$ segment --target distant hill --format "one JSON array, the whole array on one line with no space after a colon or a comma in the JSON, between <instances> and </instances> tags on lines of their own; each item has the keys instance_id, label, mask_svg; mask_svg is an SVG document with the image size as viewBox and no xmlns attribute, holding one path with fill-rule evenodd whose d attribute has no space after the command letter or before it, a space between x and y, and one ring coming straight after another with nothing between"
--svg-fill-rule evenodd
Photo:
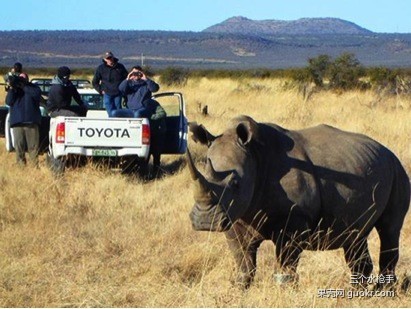
<instances>
[{"instance_id":1,"label":"distant hill","mask_svg":"<svg viewBox=\"0 0 411 309\"><path fill-rule=\"evenodd\" d=\"M279 34L298 35L309 34L313 35L324 34L346 34L365 35L373 33L351 22L336 18L304 18L290 21L276 20L253 20L240 16L230 18L220 23L204 29L203 32L226 33L231 33L255 35L272 35Z\"/></svg>"},{"instance_id":2,"label":"distant hill","mask_svg":"<svg viewBox=\"0 0 411 309\"><path fill-rule=\"evenodd\" d=\"M197 69L216 69L285 68L306 66L308 59L323 54L335 57L344 52L353 53L364 66L411 67L411 34L388 34L374 33L349 22L337 19L301 19L293 22L263 21L257 22L240 17L235 17L220 24L208 28L201 32L141 31L100 30L88 31L0 31L0 67L9 67L18 60L26 67L57 67L61 65L82 68L80 67L94 68L101 63L101 55L110 49L128 67L138 64L150 65L153 69L175 66ZM244 29L240 31L239 25ZM273 27L277 23L278 27Z\"/></svg>"}]
</instances>

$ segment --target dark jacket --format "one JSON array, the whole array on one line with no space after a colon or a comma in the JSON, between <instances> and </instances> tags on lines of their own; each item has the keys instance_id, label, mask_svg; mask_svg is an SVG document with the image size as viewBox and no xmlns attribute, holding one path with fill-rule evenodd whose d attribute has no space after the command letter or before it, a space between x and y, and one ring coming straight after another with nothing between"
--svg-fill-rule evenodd
<instances>
[{"instance_id":1,"label":"dark jacket","mask_svg":"<svg viewBox=\"0 0 411 309\"><path fill-rule=\"evenodd\" d=\"M162 134L166 133L167 129L166 124L166 120L167 114L163 107L156 100L150 99L144 101L144 111L139 116L150 119L150 124L151 134L157 135L158 134Z\"/></svg>"},{"instance_id":2,"label":"dark jacket","mask_svg":"<svg viewBox=\"0 0 411 309\"><path fill-rule=\"evenodd\" d=\"M153 134L165 134L167 129L166 126L166 112L164 109L156 100L151 99L145 101L144 104L145 109L149 112L148 117L150 121L150 126L152 135Z\"/></svg>"},{"instance_id":3,"label":"dark jacket","mask_svg":"<svg viewBox=\"0 0 411 309\"><path fill-rule=\"evenodd\" d=\"M114 58L115 63L112 67L108 66L104 60L102 64L97 68L94 76L92 81L93 87L101 94L103 90L106 94L115 96L120 94L118 87L121 82L127 78L128 73L126 69L123 64L119 63L117 58Z\"/></svg>"},{"instance_id":4,"label":"dark jacket","mask_svg":"<svg viewBox=\"0 0 411 309\"><path fill-rule=\"evenodd\" d=\"M41 90L38 86L28 82L25 86L14 89L10 89L7 93L6 98L6 104L10 106L10 126L12 127L27 124L36 124L40 125L41 123L40 100L41 102Z\"/></svg>"},{"instance_id":5,"label":"dark jacket","mask_svg":"<svg viewBox=\"0 0 411 309\"><path fill-rule=\"evenodd\" d=\"M63 83L59 77L55 76L52 81L52 84L50 88L47 104L48 111L51 112L62 109L65 109L70 107L73 98L81 107L86 107L79 94L76 87L70 81L67 83Z\"/></svg>"},{"instance_id":6,"label":"dark jacket","mask_svg":"<svg viewBox=\"0 0 411 309\"><path fill-rule=\"evenodd\" d=\"M160 88L158 84L153 81L149 79L145 80L139 80L135 81L126 79L121 82L119 86L119 89L123 96L127 96L127 107L133 110L137 110L143 107L145 107L144 104L145 101L151 99L152 95L152 92L157 92Z\"/></svg>"}]
</instances>

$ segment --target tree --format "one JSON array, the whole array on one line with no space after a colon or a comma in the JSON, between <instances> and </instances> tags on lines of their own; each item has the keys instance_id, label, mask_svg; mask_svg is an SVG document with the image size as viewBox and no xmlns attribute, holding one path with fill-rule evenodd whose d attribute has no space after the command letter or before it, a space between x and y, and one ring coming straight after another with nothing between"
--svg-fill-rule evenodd
<instances>
[{"instance_id":1,"label":"tree","mask_svg":"<svg viewBox=\"0 0 411 309\"><path fill-rule=\"evenodd\" d=\"M330 82L330 87L336 89L345 90L357 88L361 88L364 84L359 79L365 75L365 70L360 64L357 58L351 53L344 53L337 57L329 68Z\"/></svg>"},{"instance_id":2,"label":"tree","mask_svg":"<svg viewBox=\"0 0 411 309\"><path fill-rule=\"evenodd\" d=\"M308 60L309 64L308 67L308 71L312 81L314 82L316 86L321 87L323 87L324 83L324 78L328 72L329 69L331 64L331 60L330 56L326 55L321 55L315 58L311 58Z\"/></svg>"}]
</instances>

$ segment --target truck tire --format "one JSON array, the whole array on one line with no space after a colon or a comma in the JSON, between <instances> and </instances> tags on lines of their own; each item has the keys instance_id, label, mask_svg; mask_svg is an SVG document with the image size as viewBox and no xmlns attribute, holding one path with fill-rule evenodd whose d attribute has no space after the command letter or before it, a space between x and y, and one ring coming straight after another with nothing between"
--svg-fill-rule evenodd
<instances>
[{"instance_id":1,"label":"truck tire","mask_svg":"<svg viewBox=\"0 0 411 309\"><path fill-rule=\"evenodd\" d=\"M122 173L127 175L136 174L140 176L140 177L144 177L147 175L148 171L148 163L146 159L140 158L137 156L127 156L123 158L122 159L121 165Z\"/></svg>"},{"instance_id":2,"label":"truck tire","mask_svg":"<svg viewBox=\"0 0 411 309\"><path fill-rule=\"evenodd\" d=\"M66 160L63 158L55 158L49 153L47 153L46 161L51 171L56 175L62 175L64 172L66 165Z\"/></svg>"}]
</instances>

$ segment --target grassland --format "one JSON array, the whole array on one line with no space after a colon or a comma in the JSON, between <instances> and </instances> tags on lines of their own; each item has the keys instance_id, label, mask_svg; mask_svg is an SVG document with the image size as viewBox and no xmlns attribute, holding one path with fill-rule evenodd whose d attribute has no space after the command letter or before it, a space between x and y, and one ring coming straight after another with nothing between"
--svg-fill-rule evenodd
<instances>
[{"instance_id":1,"label":"grassland","mask_svg":"<svg viewBox=\"0 0 411 309\"><path fill-rule=\"evenodd\" d=\"M318 289L338 289L351 290L349 273L341 250L322 252L303 252L299 268L300 282L298 288L277 286L271 278L278 266L275 261L273 244L265 241L259 251L256 280L250 289L244 292L232 284L235 265L222 234L192 231L188 215L193 202L190 177L183 160L177 156L163 157L163 168L166 174L163 178L145 182L118 174L99 166L88 165L77 169L69 169L63 177L55 178L48 170L42 156L40 168L17 168L14 162L14 155L5 151L4 142L0 140L0 186L2 192L0 196L0 307L301 307L411 307L411 294L400 293L395 297L318 298ZM204 124L214 134L221 132L229 119L240 114L247 114L262 122L273 122L290 129L298 129L323 123L366 134L378 140L394 151L411 176L411 97L382 97L372 92L315 93L306 101L296 89L285 90L281 80L221 80L191 79L186 86L163 90L179 90L185 95L189 120ZM409 214L402 232L398 275L411 274L411 220ZM370 248L374 263L374 274L378 273L378 257L379 243L375 232L370 235ZM204 149L190 141L190 146L195 157L199 160L204 157ZM203 116L199 111L200 106L208 105L209 116Z\"/></svg>"}]
</instances>

